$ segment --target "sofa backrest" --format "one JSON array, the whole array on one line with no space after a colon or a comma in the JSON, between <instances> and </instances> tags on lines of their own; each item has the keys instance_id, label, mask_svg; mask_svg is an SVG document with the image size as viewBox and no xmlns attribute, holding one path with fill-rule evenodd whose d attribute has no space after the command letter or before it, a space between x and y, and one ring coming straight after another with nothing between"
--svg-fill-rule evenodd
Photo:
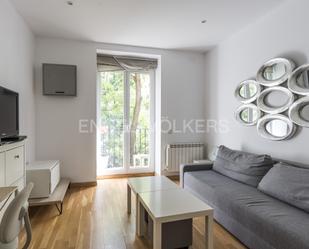
<instances>
[{"instance_id":1,"label":"sofa backrest","mask_svg":"<svg viewBox=\"0 0 309 249\"><path fill-rule=\"evenodd\" d=\"M272 159L269 155L259 155L236 150L232 150L222 145L219 147L216 158L213 165L213 170L217 172L233 179L254 187L257 187L259 183L264 176L273 165L274 163Z\"/></svg>"},{"instance_id":2,"label":"sofa backrest","mask_svg":"<svg viewBox=\"0 0 309 249\"><path fill-rule=\"evenodd\" d=\"M278 163L282 162L291 165L289 166L293 166L301 168L309 169L309 165L307 164L305 164L293 161L282 159L277 158L273 158L274 163Z\"/></svg>"}]
</instances>

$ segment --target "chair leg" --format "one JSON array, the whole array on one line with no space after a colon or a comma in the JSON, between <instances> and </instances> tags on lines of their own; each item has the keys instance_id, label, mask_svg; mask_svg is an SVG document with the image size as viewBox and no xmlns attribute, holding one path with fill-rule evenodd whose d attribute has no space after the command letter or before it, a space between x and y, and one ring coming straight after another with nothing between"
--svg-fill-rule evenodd
<instances>
[{"instance_id":1,"label":"chair leg","mask_svg":"<svg viewBox=\"0 0 309 249\"><path fill-rule=\"evenodd\" d=\"M25 244L23 247L23 249L27 249L29 246L31 242L32 236L32 232L31 225L28 213L27 211L24 215L25 228L27 236Z\"/></svg>"}]
</instances>

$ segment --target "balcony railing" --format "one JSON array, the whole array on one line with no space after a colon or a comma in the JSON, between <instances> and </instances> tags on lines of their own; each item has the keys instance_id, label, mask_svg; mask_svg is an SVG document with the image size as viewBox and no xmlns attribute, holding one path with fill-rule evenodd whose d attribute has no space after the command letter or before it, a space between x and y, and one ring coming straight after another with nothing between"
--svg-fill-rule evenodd
<instances>
[{"instance_id":1,"label":"balcony railing","mask_svg":"<svg viewBox=\"0 0 309 249\"><path fill-rule=\"evenodd\" d=\"M124 151L124 129L120 128L108 126L104 126L102 130L101 137L101 157L105 158L106 168L118 168L123 166L124 157L123 159ZM148 166L149 160L149 129L145 128L137 128L135 133L136 137L134 145L134 150L130 152L130 162L131 166L138 167Z\"/></svg>"}]
</instances>

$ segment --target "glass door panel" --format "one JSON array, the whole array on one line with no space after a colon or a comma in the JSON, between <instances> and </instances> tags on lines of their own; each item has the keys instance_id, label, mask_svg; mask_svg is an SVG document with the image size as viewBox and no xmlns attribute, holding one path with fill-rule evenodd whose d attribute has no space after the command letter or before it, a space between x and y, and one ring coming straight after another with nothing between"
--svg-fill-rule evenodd
<instances>
[{"instance_id":1,"label":"glass door panel","mask_svg":"<svg viewBox=\"0 0 309 249\"><path fill-rule=\"evenodd\" d=\"M100 94L100 107L101 123L100 160L98 167L97 174L102 176L104 170L123 169L124 167L124 104L125 100L124 95L125 76L124 71L114 71L110 72L102 72L99 74Z\"/></svg>"},{"instance_id":2,"label":"glass door panel","mask_svg":"<svg viewBox=\"0 0 309 249\"><path fill-rule=\"evenodd\" d=\"M152 128L154 112L153 94L153 82L154 76L153 72L108 71L110 72L99 72L98 77L99 97L98 95L99 106L98 104L99 111L98 111L100 127L98 131L98 149L97 176L105 175L129 173L150 172L154 170L153 160L154 156L152 151L154 138L154 134Z\"/></svg>"},{"instance_id":3,"label":"glass door panel","mask_svg":"<svg viewBox=\"0 0 309 249\"><path fill-rule=\"evenodd\" d=\"M129 153L129 162L130 168L138 168L149 167L150 159L150 139L151 125L150 109L151 101L150 97L151 89L151 81L149 73L139 73L135 72L133 73L129 73L129 99L130 103L129 118L130 136Z\"/></svg>"}]
</instances>

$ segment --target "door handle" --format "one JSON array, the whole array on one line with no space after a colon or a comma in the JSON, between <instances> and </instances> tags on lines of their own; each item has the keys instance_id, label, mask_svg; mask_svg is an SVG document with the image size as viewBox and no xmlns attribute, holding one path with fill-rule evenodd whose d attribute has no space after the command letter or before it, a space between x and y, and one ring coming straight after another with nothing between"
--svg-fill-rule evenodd
<instances>
[{"instance_id":1,"label":"door handle","mask_svg":"<svg viewBox=\"0 0 309 249\"><path fill-rule=\"evenodd\" d=\"M19 159L19 155L15 155L14 157L15 159Z\"/></svg>"}]
</instances>

